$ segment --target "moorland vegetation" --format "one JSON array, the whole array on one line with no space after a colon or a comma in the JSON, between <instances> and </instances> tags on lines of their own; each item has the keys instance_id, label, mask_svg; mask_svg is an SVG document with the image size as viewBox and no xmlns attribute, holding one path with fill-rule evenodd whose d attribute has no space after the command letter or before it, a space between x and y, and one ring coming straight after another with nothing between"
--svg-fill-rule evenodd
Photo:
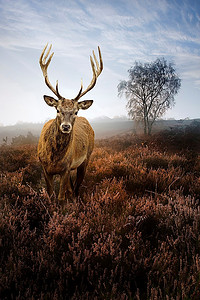
<instances>
[{"instance_id":1,"label":"moorland vegetation","mask_svg":"<svg viewBox=\"0 0 200 300\"><path fill-rule=\"evenodd\" d=\"M200 143L200 128L199 123L183 129L162 132L149 137L132 135L132 134L101 140L97 140L78 199L61 206L55 198L50 199L47 194L41 167L37 157L37 143L4 145L0 149L0 299L151 299L200 299ZM58 191L58 182L56 178L55 185Z\"/></svg>"}]
</instances>

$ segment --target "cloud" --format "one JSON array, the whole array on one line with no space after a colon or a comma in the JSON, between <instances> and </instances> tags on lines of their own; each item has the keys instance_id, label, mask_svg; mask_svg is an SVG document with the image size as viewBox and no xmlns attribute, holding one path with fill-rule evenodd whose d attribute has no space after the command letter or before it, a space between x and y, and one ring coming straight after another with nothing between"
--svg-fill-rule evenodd
<instances>
[{"instance_id":1,"label":"cloud","mask_svg":"<svg viewBox=\"0 0 200 300\"><path fill-rule=\"evenodd\" d=\"M41 77L38 62L38 58L46 42L52 43L55 54L49 70L51 80L54 84L58 78L63 93L73 95L79 87L81 76L84 81L84 86L88 85L92 75L89 60L89 56L100 44L105 67L100 81L107 87L103 90L98 90L99 82L95 89L99 94L95 94L100 101L101 96L112 98L106 105L112 107L107 110L111 111L116 99L118 82L127 76L127 71L135 61L151 61L161 56L174 61L181 78L192 82L199 88L200 76L199 70L200 66L200 14L196 2L192 4L189 0L178 1L162 0L122 0L110 1L104 0L100 1L84 0L62 0L58 1L36 0L32 1L22 0L0 0L0 47L4 76L4 84L9 87L12 83L11 78L20 84L27 81L23 72L30 74L32 79L37 81L36 86L42 89ZM19 73L18 78L14 78L8 73Z\"/></svg>"}]
</instances>

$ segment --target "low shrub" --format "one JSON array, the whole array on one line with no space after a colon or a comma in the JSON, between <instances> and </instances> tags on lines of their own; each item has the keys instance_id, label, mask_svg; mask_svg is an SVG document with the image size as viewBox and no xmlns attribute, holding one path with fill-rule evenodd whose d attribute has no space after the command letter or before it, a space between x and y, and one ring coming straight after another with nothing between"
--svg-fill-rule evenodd
<instances>
[{"instance_id":1,"label":"low shrub","mask_svg":"<svg viewBox=\"0 0 200 300\"><path fill-rule=\"evenodd\" d=\"M0 299L200 299L200 255L199 237L200 223L200 212L199 205L200 193L199 154L192 152L183 153L178 144L177 151L165 148L162 152L157 136L147 139L130 136L97 142L78 198L61 206L55 197L49 198L44 187L44 180L36 152L36 146L5 146L0 148L0 272Z\"/></svg>"}]
</instances>

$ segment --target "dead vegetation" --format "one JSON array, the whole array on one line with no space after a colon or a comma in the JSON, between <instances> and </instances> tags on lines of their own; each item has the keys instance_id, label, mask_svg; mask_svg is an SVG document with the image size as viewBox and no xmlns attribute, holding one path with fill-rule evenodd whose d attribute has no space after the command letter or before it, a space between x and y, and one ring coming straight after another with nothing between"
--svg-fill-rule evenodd
<instances>
[{"instance_id":1,"label":"dead vegetation","mask_svg":"<svg viewBox=\"0 0 200 300\"><path fill-rule=\"evenodd\" d=\"M48 199L40 165L36 155L36 145L16 146L1 146L0 151L0 268L0 299L7 299L200 299L200 243L199 239L200 221L200 185L199 126L187 132L163 132L147 139L143 137L129 136L97 141L80 193L80 198L62 208L55 199Z\"/></svg>"}]
</instances>

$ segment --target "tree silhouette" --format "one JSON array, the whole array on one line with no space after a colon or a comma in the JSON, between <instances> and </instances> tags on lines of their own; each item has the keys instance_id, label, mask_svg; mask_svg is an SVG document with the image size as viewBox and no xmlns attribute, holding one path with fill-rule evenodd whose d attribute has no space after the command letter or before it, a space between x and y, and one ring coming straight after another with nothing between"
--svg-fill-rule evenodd
<instances>
[{"instance_id":1,"label":"tree silhouette","mask_svg":"<svg viewBox=\"0 0 200 300\"><path fill-rule=\"evenodd\" d=\"M173 107L175 103L174 97L178 92L181 85L181 81L175 71L173 63L169 63L163 58L157 58L154 62L148 63L135 62L134 66L128 70L129 76L129 80L127 81L124 80L120 82L118 86L118 90L119 96L125 95L128 101L127 106L128 114L133 120L142 121L144 126L144 133L150 135L151 133L153 123L166 112L166 110Z\"/></svg>"}]
</instances>

